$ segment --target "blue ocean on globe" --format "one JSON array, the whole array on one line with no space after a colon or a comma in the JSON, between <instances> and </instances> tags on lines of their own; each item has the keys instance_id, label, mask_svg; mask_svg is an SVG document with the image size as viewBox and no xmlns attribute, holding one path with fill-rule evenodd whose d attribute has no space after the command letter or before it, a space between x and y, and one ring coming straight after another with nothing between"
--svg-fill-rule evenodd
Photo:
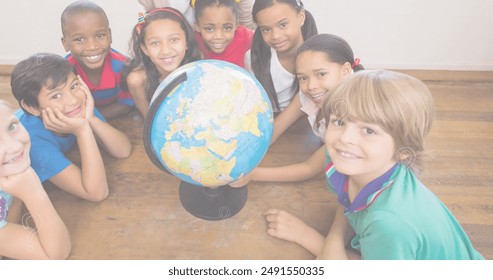
<instances>
[{"instance_id":1,"label":"blue ocean on globe","mask_svg":"<svg viewBox=\"0 0 493 280\"><path fill-rule=\"evenodd\" d=\"M173 71L158 87L151 101L151 107L158 106L154 114L147 117L152 119L150 138L152 149L162 165L171 173L182 180L195 185L213 187L224 185L236 180L249 173L260 163L268 149L273 134L273 117L272 108L265 90L252 74L240 67L227 62L216 60L202 60L187 64ZM168 92L162 92L166 87L181 78L184 80ZM161 94L168 94L159 104L153 104Z\"/></svg>"}]
</instances>

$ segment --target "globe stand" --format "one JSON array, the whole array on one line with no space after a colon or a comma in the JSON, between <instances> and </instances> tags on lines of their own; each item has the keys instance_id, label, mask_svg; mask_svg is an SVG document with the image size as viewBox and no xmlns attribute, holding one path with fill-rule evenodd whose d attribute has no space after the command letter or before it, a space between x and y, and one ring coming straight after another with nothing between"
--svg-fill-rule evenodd
<instances>
[{"instance_id":1,"label":"globe stand","mask_svg":"<svg viewBox=\"0 0 493 280\"><path fill-rule=\"evenodd\" d=\"M247 185L239 188L233 188L228 185L225 185L215 188L204 187L195 185L182 181L180 184L179 194L182 205L189 213L201 219L214 221L227 219L232 217L242 210L246 202L248 195Z\"/></svg>"},{"instance_id":2,"label":"globe stand","mask_svg":"<svg viewBox=\"0 0 493 280\"><path fill-rule=\"evenodd\" d=\"M235 215L244 207L248 195L247 186L237 188L233 188L228 185L221 186L216 188L211 188L194 185L183 181L180 184L179 194L182 205L189 213L201 219L208 220L225 220ZM171 174L161 163L154 153L154 149L150 143L150 137L153 117L156 113L159 106L170 92L181 83L187 80L186 72L179 75L166 86L159 94L154 102L151 103L148 114L144 123L144 145L146 153L155 166L166 173Z\"/></svg>"}]
</instances>

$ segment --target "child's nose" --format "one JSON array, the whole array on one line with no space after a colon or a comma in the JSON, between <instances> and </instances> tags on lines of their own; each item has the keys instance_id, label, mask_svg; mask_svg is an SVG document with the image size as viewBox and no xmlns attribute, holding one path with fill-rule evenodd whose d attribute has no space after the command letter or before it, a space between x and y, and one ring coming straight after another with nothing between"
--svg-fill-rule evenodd
<instances>
[{"instance_id":1,"label":"child's nose","mask_svg":"<svg viewBox=\"0 0 493 280\"><path fill-rule=\"evenodd\" d=\"M214 33L214 39L220 39L224 38L224 33L222 29L220 28L218 28Z\"/></svg>"},{"instance_id":2,"label":"child's nose","mask_svg":"<svg viewBox=\"0 0 493 280\"><path fill-rule=\"evenodd\" d=\"M308 89L311 90L316 89L318 86L318 81L315 79L308 79Z\"/></svg>"},{"instance_id":3,"label":"child's nose","mask_svg":"<svg viewBox=\"0 0 493 280\"><path fill-rule=\"evenodd\" d=\"M355 144L357 141L357 129L354 128L346 125L343 129L340 136L340 141L347 144Z\"/></svg>"},{"instance_id":4,"label":"child's nose","mask_svg":"<svg viewBox=\"0 0 493 280\"><path fill-rule=\"evenodd\" d=\"M98 47L98 45L95 39L91 38L90 37L87 41L86 46L87 49L92 50L97 49Z\"/></svg>"},{"instance_id":5,"label":"child's nose","mask_svg":"<svg viewBox=\"0 0 493 280\"><path fill-rule=\"evenodd\" d=\"M72 105L77 103L78 99L74 94L75 93L70 92L64 95L66 96L64 97L67 105Z\"/></svg>"},{"instance_id":6,"label":"child's nose","mask_svg":"<svg viewBox=\"0 0 493 280\"><path fill-rule=\"evenodd\" d=\"M160 52L165 54L170 52L172 49L172 44L167 42L165 44L164 42L161 46Z\"/></svg>"},{"instance_id":7,"label":"child's nose","mask_svg":"<svg viewBox=\"0 0 493 280\"><path fill-rule=\"evenodd\" d=\"M273 28L271 34L272 34L272 38L276 38L280 37L280 36L282 33L282 31L276 28Z\"/></svg>"}]
</instances>

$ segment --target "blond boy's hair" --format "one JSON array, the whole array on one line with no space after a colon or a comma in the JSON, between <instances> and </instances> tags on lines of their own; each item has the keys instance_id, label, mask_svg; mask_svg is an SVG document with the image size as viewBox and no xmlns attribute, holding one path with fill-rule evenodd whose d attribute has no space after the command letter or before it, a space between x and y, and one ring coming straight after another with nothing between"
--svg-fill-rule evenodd
<instances>
[{"instance_id":1,"label":"blond boy's hair","mask_svg":"<svg viewBox=\"0 0 493 280\"><path fill-rule=\"evenodd\" d=\"M393 138L396 148L394 159L406 165L418 175L423 169L424 141L430 130L434 119L434 107L432 95L425 84L412 76L396 72L383 70L366 70L356 73L341 83L325 100L322 109L323 114L327 120L331 114L339 118L353 118L365 122L377 124Z\"/></svg>"}]
</instances>

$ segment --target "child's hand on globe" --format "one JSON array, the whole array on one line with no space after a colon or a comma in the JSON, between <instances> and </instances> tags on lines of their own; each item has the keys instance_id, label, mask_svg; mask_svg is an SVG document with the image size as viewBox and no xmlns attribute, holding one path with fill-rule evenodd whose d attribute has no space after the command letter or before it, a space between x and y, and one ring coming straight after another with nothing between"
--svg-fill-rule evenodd
<instances>
[{"instance_id":1,"label":"child's hand on globe","mask_svg":"<svg viewBox=\"0 0 493 280\"><path fill-rule=\"evenodd\" d=\"M229 185L234 188L239 188L244 186L248 184L253 178L253 172L250 173L242 177L238 180L231 183Z\"/></svg>"}]
</instances>

